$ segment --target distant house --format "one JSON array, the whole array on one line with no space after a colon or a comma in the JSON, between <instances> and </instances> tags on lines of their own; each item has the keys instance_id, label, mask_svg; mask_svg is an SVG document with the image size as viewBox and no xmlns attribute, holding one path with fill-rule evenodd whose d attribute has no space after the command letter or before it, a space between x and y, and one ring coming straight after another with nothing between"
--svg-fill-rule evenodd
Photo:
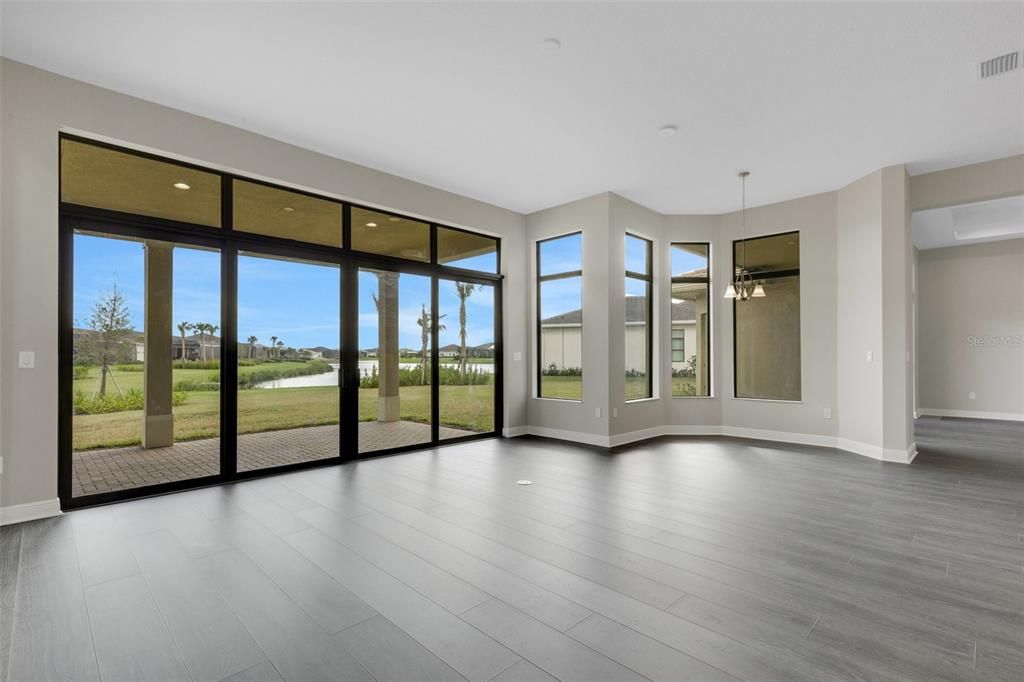
<instances>
[{"instance_id":1,"label":"distant house","mask_svg":"<svg viewBox=\"0 0 1024 682\"><path fill-rule=\"evenodd\" d=\"M438 355L443 358L456 358L460 356L461 347L456 344L449 344L439 348Z\"/></svg>"},{"instance_id":2,"label":"distant house","mask_svg":"<svg viewBox=\"0 0 1024 682\"><path fill-rule=\"evenodd\" d=\"M541 320L542 348L542 367L573 368L582 367L582 311L577 309ZM692 300L677 299L672 302L672 368L677 371L687 369L689 360L698 354L697 332L698 320L697 303ZM647 302L645 297L627 296L625 300L625 370L643 373L647 372ZM706 313L700 316L706 325Z\"/></svg>"},{"instance_id":3,"label":"distant house","mask_svg":"<svg viewBox=\"0 0 1024 682\"><path fill-rule=\"evenodd\" d=\"M309 359L322 359L324 355L323 351L315 349L309 348L298 349L298 353L302 358Z\"/></svg>"}]
</instances>

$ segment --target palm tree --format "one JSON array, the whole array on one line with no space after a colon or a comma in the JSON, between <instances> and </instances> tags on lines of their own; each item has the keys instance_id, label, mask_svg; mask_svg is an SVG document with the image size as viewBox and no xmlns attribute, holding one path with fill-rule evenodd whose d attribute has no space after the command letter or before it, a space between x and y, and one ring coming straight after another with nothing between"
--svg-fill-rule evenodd
<instances>
[{"instance_id":1,"label":"palm tree","mask_svg":"<svg viewBox=\"0 0 1024 682\"><path fill-rule=\"evenodd\" d=\"M466 301L471 295L478 285L468 283L456 282L455 284L460 302L459 314L460 332L460 358L459 369L462 380L465 380L467 368L467 354L466 331L467 316L466 311Z\"/></svg>"},{"instance_id":2,"label":"palm tree","mask_svg":"<svg viewBox=\"0 0 1024 682\"><path fill-rule=\"evenodd\" d=\"M252 335L248 337L247 341L249 345L249 351L248 355L249 359L253 359L254 347L258 340L256 336Z\"/></svg>"},{"instance_id":3,"label":"palm tree","mask_svg":"<svg viewBox=\"0 0 1024 682\"><path fill-rule=\"evenodd\" d=\"M211 341L212 343L212 338L219 329L219 326L211 324L207 324L207 331L211 336ZM210 360L212 361L216 359L215 356L214 347L210 347Z\"/></svg>"},{"instance_id":4,"label":"palm tree","mask_svg":"<svg viewBox=\"0 0 1024 682\"><path fill-rule=\"evenodd\" d=\"M276 344L278 337L276 336L272 336L270 337L271 341L270 350L271 356L273 353L273 349L276 347L277 343Z\"/></svg>"},{"instance_id":5,"label":"palm tree","mask_svg":"<svg viewBox=\"0 0 1024 682\"><path fill-rule=\"evenodd\" d=\"M199 333L200 341L199 339L200 355L200 362L206 362L206 353L205 334L210 325L204 322L193 324L193 329Z\"/></svg>"},{"instance_id":6,"label":"palm tree","mask_svg":"<svg viewBox=\"0 0 1024 682\"><path fill-rule=\"evenodd\" d=\"M426 380L425 373L428 359L427 350L432 318L431 313L427 312L424 304L421 304L421 314L416 323L421 327L421 385L426 385ZM442 331L446 329L445 325L439 323L438 330ZM445 318L445 315L440 315L439 320Z\"/></svg>"},{"instance_id":7,"label":"palm tree","mask_svg":"<svg viewBox=\"0 0 1024 682\"><path fill-rule=\"evenodd\" d=\"M181 359L183 363L187 360L186 351L186 333L194 328L193 324L186 321L182 321L177 325L181 338Z\"/></svg>"},{"instance_id":8,"label":"palm tree","mask_svg":"<svg viewBox=\"0 0 1024 682\"><path fill-rule=\"evenodd\" d=\"M277 357L280 358L282 354L282 350L284 346L284 342L282 340L278 340L276 343L277 349L278 349L277 353Z\"/></svg>"}]
</instances>

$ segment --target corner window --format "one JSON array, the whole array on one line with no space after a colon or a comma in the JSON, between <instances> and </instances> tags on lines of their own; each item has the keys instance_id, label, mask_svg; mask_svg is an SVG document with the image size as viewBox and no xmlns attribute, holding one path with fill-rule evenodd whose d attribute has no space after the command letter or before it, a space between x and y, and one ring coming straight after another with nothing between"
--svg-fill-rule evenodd
<instances>
[{"instance_id":1,"label":"corner window","mask_svg":"<svg viewBox=\"0 0 1024 682\"><path fill-rule=\"evenodd\" d=\"M710 245L706 243L675 243L671 247L671 368L673 397L706 397L711 395L710 370L710 262L709 257Z\"/></svg>"},{"instance_id":2,"label":"corner window","mask_svg":"<svg viewBox=\"0 0 1024 682\"><path fill-rule=\"evenodd\" d=\"M537 381L538 397L582 401L583 360L582 255L582 233L568 235L537 242L537 268L538 352Z\"/></svg>"},{"instance_id":3,"label":"corner window","mask_svg":"<svg viewBox=\"0 0 1024 682\"><path fill-rule=\"evenodd\" d=\"M733 242L733 257L735 277L740 283L734 302L735 397L740 398L797 401L801 400L801 376L799 232L791 232Z\"/></svg>"},{"instance_id":4,"label":"corner window","mask_svg":"<svg viewBox=\"0 0 1024 682\"><path fill-rule=\"evenodd\" d=\"M652 340L650 332L653 307L651 294L652 274L652 242L627 233L625 240L625 401L652 398L651 370Z\"/></svg>"}]
</instances>

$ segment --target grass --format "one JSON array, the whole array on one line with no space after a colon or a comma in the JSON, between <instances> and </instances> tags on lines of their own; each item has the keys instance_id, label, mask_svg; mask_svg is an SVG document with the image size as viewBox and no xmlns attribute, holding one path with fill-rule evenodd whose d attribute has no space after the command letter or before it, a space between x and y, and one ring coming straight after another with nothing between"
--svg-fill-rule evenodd
<instances>
[{"instance_id":1,"label":"grass","mask_svg":"<svg viewBox=\"0 0 1024 682\"><path fill-rule=\"evenodd\" d=\"M582 396L582 376L541 376L541 396L547 398L554 398L572 400L580 400ZM641 399L647 397L647 385L644 377L625 377L625 400L632 400ZM672 396L690 396L695 395L695 377L672 377Z\"/></svg>"},{"instance_id":2,"label":"grass","mask_svg":"<svg viewBox=\"0 0 1024 682\"><path fill-rule=\"evenodd\" d=\"M541 384L540 389L540 396L546 398L551 398L573 400L582 400L582 376L560 376L556 375L548 376L542 375L540 378Z\"/></svg>"},{"instance_id":3,"label":"grass","mask_svg":"<svg viewBox=\"0 0 1024 682\"><path fill-rule=\"evenodd\" d=\"M339 423L339 401L336 387L315 387L243 390L238 393L239 433L250 433ZM101 448L135 445L141 443L142 410L134 410L107 414L77 415L73 418L73 449L77 451ZM441 425L479 432L493 430L493 385L445 386L440 388ZM220 400L217 392L193 392L184 404L174 408L174 432L176 442L218 436L220 427ZM400 389L400 415L403 420L430 423L430 386L407 386ZM377 389L359 389L359 421L376 420Z\"/></svg>"}]
</instances>

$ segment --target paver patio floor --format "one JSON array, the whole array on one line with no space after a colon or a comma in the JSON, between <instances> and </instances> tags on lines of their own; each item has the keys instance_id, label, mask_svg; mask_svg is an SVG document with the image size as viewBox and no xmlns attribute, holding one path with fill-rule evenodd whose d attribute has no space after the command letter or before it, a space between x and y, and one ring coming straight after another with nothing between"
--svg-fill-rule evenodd
<instances>
[{"instance_id":1,"label":"paver patio floor","mask_svg":"<svg viewBox=\"0 0 1024 682\"><path fill-rule=\"evenodd\" d=\"M217 475L220 469L219 438L178 442L170 447L147 449L134 446L77 452L73 454L72 493L75 497L135 488L143 486ZM334 457L338 455L339 425L327 425L238 435L238 471L248 471ZM369 452L430 442L430 425L400 420L400 422L360 422L359 427L360 452ZM442 427L439 434L442 439L471 435L471 431Z\"/></svg>"}]
</instances>

